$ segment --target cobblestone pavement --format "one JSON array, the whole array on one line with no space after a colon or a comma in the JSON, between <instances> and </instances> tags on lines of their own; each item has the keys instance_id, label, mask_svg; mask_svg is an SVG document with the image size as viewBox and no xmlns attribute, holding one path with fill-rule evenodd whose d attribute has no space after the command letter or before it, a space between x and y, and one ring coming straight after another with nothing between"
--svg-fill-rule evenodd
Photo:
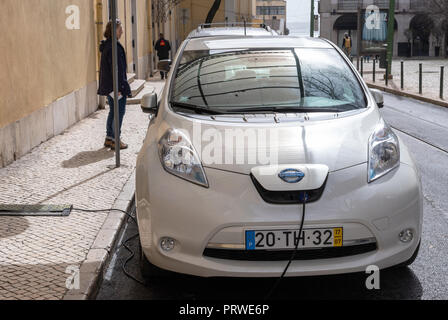
<instances>
[{"instance_id":1,"label":"cobblestone pavement","mask_svg":"<svg viewBox=\"0 0 448 320\"><path fill-rule=\"evenodd\" d=\"M404 91L415 94L419 94L419 64L422 63L422 92L423 96L434 99L439 99L440 81L440 67L445 66L444 97L448 100L448 59L424 59L422 60L404 60ZM400 89L401 83L401 60L397 60L393 60L392 69L393 80L388 81L391 88ZM371 59L370 62L365 62L363 67L364 71L364 79L371 82L373 78L373 64ZM376 69L376 83L384 85L385 84L384 77L385 69L379 69L379 65L377 62ZM356 65L356 60L354 60L354 64Z\"/></svg>"},{"instance_id":2,"label":"cobblestone pavement","mask_svg":"<svg viewBox=\"0 0 448 320\"><path fill-rule=\"evenodd\" d=\"M62 135L57 136L35 148L31 152L9 166L0 170L0 204L71 204L75 207L87 209L98 209L111 208L116 198L134 170L137 154L141 147L149 121L147 115L142 112L139 105L132 105L127 107L122 130L122 140L129 144L129 149L121 151L121 168L115 168L115 157L114 152L103 147L105 135L105 126L108 110L100 110L66 130ZM0 217L0 299L61 299L67 290L66 281L70 274L66 273L67 267L79 266L84 260L108 213L85 213L73 210L69 217ZM161 83L153 82L158 92L161 88Z\"/></svg>"}]
</instances>

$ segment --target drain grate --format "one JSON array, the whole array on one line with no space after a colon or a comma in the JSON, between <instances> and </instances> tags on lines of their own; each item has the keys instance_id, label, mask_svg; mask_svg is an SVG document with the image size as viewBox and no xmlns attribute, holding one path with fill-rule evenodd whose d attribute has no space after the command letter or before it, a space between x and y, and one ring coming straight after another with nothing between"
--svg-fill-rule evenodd
<instances>
[{"instance_id":1,"label":"drain grate","mask_svg":"<svg viewBox=\"0 0 448 320\"><path fill-rule=\"evenodd\" d=\"M71 205L31 205L9 204L0 204L0 216L67 216L71 213L73 206Z\"/></svg>"}]
</instances>

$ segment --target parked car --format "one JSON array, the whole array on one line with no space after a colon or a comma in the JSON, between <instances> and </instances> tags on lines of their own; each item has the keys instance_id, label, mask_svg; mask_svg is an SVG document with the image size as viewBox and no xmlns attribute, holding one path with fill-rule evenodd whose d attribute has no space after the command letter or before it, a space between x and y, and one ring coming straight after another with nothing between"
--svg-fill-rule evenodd
<instances>
[{"instance_id":1,"label":"parked car","mask_svg":"<svg viewBox=\"0 0 448 320\"><path fill-rule=\"evenodd\" d=\"M369 89L354 67L337 46L326 40L311 38L271 36L243 36L239 37L203 37L187 39L172 62L166 85L160 98L153 94L141 108L152 115L146 138L138 157L136 171L136 194L137 218L142 250L141 265L144 275L151 276L162 270L205 277L219 276L238 277L271 277L280 275L293 252L297 250L286 276L322 275L365 271L367 266L376 265L380 269L411 264L417 256L422 230L422 193L418 171L405 144L384 121L379 109L383 104L382 93ZM166 63L159 68L170 68L170 63Z\"/></svg>"}]
</instances>

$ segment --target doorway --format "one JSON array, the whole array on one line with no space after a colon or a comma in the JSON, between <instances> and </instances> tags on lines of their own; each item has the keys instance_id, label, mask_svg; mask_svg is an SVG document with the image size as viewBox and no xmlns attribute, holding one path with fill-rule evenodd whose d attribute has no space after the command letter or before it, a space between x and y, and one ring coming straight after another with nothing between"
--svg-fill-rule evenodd
<instances>
[{"instance_id":1,"label":"doorway","mask_svg":"<svg viewBox=\"0 0 448 320\"><path fill-rule=\"evenodd\" d=\"M434 26L433 22L429 16L425 14L418 14L411 20L410 25L410 29L412 32L412 56L429 56L431 30Z\"/></svg>"},{"instance_id":2,"label":"doorway","mask_svg":"<svg viewBox=\"0 0 448 320\"><path fill-rule=\"evenodd\" d=\"M141 75L139 74L138 47L138 30L137 17L138 19L137 10L137 0L130 0L131 2L131 24L132 30L131 35L132 39L131 41L132 45L133 65L133 71L137 76L138 79Z\"/></svg>"}]
</instances>

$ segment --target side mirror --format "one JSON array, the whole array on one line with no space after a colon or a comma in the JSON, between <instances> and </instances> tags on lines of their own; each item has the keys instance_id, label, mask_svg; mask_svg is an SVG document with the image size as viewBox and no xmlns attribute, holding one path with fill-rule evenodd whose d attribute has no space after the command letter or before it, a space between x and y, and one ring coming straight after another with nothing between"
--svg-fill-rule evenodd
<instances>
[{"instance_id":1,"label":"side mirror","mask_svg":"<svg viewBox=\"0 0 448 320\"><path fill-rule=\"evenodd\" d=\"M158 105L157 94L155 93L148 93L142 97L141 104L141 108L144 113L148 113L151 114L156 115L158 110Z\"/></svg>"},{"instance_id":2,"label":"side mirror","mask_svg":"<svg viewBox=\"0 0 448 320\"><path fill-rule=\"evenodd\" d=\"M374 89L370 89L370 91L374 98L379 108L383 108L384 106L384 99L383 94L380 90Z\"/></svg>"},{"instance_id":3,"label":"side mirror","mask_svg":"<svg viewBox=\"0 0 448 320\"><path fill-rule=\"evenodd\" d=\"M170 69L172 61L170 60L162 60L158 62L157 68L159 71L168 72L170 71Z\"/></svg>"}]
</instances>

